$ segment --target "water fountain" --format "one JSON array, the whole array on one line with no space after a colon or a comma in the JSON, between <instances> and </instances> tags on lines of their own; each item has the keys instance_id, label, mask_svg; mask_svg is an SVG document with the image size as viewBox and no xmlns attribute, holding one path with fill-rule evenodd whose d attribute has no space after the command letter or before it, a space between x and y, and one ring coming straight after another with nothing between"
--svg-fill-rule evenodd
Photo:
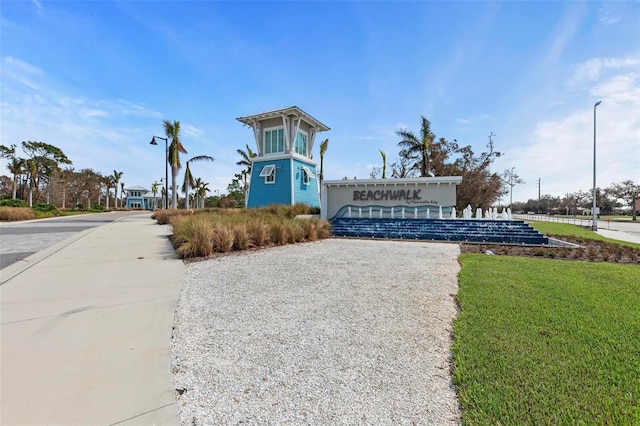
<instances>
[{"instance_id":1,"label":"water fountain","mask_svg":"<svg viewBox=\"0 0 640 426\"><path fill-rule=\"evenodd\" d=\"M430 208L427 208L426 211L426 218L429 219L430 219Z\"/></svg>"},{"instance_id":2,"label":"water fountain","mask_svg":"<svg viewBox=\"0 0 640 426\"><path fill-rule=\"evenodd\" d=\"M372 217L372 207L369 207L369 219L373 218Z\"/></svg>"},{"instance_id":3,"label":"water fountain","mask_svg":"<svg viewBox=\"0 0 640 426\"><path fill-rule=\"evenodd\" d=\"M358 218L362 218L362 209L360 206L358 209Z\"/></svg>"},{"instance_id":4,"label":"water fountain","mask_svg":"<svg viewBox=\"0 0 640 426\"><path fill-rule=\"evenodd\" d=\"M394 219L395 217L394 211L394 207L391 207L391 218Z\"/></svg>"},{"instance_id":5,"label":"water fountain","mask_svg":"<svg viewBox=\"0 0 640 426\"><path fill-rule=\"evenodd\" d=\"M439 219L443 219L443 217L442 206L439 206Z\"/></svg>"},{"instance_id":6,"label":"water fountain","mask_svg":"<svg viewBox=\"0 0 640 426\"><path fill-rule=\"evenodd\" d=\"M456 211L455 207L452 207L451 212L450 218L453 219L457 218L456 217Z\"/></svg>"},{"instance_id":7,"label":"water fountain","mask_svg":"<svg viewBox=\"0 0 640 426\"><path fill-rule=\"evenodd\" d=\"M401 211L401 215L402 219L405 219L405 207L402 207Z\"/></svg>"},{"instance_id":8,"label":"water fountain","mask_svg":"<svg viewBox=\"0 0 640 426\"><path fill-rule=\"evenodd\" d=\"M348 206L347 210L348 214L348 218L351 218L352 216L351 210L351 206Z\"/></svg>"},{"instance_id":9,"label":"water fountain","mask_svg":"<svg viewBox=\"0 0 640 426\"><path fill-rule=\"evenodd\" d=\"M414 219L418 219L418 209L416 206L414 209Z\"/></svg>"}]
</instances>

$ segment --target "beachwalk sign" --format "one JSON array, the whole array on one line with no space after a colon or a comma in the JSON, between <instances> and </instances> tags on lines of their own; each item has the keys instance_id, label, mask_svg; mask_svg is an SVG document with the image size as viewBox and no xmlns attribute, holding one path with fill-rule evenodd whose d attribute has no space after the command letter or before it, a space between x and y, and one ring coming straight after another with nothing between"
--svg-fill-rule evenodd
<instances>
[{"instance_id":1,"label":"beachwalk sign","mask_svg":"<svg viewBox=\"0 0 640 426\"><path fill-rule=\"evenodd\" d=\"M392 179L339 180L323 181L321 191L321 213L323 219L331 220L338 217L359 217L436 218L440 215L450 213L452 208L456 205L456 187L463 179L458 176Z\"/></svg>"}]
</instances>

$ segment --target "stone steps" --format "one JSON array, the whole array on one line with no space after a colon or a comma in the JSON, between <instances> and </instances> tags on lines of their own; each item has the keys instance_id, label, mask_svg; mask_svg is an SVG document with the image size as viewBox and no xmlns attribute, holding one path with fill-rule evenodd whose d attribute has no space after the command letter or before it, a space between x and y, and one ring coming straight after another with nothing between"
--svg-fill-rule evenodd
<instances>
[{"instance_id":1,"label":"stone steps","mask_svg":"<svg viewBox=\"0 0 640 426\"><path fill-rule=\"evenodd\" d=\"M548 238L532 228L529 224L522 221L506 220L438 219L347 218L335 218L331 223L333 236L401 239L488 243L521 244L534 245L549 244Z\"/></svg>"}]
</instances>

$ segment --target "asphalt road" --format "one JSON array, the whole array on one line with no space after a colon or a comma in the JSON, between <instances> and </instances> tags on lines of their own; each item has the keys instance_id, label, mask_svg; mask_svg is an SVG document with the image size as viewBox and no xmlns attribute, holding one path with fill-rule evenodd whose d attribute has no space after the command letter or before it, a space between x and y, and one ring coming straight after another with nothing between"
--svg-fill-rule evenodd
<instances>
[{"instance_id":1,"label":"asphalt road","mask_svg":"<svg viewBox=\"0 0 640 426\"><path fill-rule=\"evenodd\" d=\"M44 249L65 240L80 232L115 221L122 217L140 212L108 212L92 214L60 217L19 222L0 222L0 270Z\"/></svg>"}]
</instances>

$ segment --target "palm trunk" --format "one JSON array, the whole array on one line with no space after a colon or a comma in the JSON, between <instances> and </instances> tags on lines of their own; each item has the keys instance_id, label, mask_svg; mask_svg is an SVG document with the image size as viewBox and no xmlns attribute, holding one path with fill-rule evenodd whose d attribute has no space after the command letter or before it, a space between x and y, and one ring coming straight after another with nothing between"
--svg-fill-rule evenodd
<instances>
[{"instance_id":1,"label":"palm trunk","mask_svg":"<svg viewBox=\"0 0 640 426\"><path fill-rule=\"evenodd\" d=\"M172 200L171 207L176 209L177 205L177 185L176 181L178 172L178 170L177 166L172 166Z\"/></svg>"},{"instance_id":2,"label":"palm trunk","mask_svg":"<svg viewBox=\"0 0 640 426\"><path fill-rule=\"evenodd\" d=\"M185 179L185 210L188 210L189 208L189 183L188 179Z\"/></svg>"}]
</instances>

